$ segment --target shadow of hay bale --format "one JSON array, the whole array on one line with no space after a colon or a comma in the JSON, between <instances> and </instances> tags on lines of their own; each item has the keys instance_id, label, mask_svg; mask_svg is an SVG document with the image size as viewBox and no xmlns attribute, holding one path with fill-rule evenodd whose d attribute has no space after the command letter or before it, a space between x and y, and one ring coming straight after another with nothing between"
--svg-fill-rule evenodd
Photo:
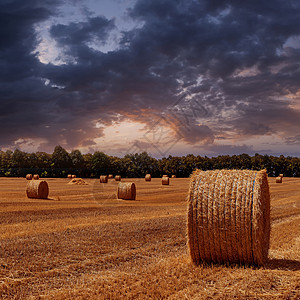
<instances>
[{"instance_id":1,"label":"shadow of hay bale","mask_svg":"<svg viewBox=\"0 0 300 300\"><path fill-rule=\"evenodd\" d=\"M267 263L265 267L266 269L275 270L283 270L296 271L300 271L300 261L295 260L283 259L270 259Z\"/></svg>"}]
</instances>

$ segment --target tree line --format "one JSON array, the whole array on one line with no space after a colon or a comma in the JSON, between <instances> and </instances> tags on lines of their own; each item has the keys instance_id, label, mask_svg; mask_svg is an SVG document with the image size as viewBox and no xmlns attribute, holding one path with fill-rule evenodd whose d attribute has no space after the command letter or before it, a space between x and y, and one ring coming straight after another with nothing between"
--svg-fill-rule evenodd
<instances>
[{"instance_id":1,"label":"tree line","mask_svg":"<svg viewBox=\"0 0 300 300\"><path fill-rule=\"evenodd\" d=\"M150 156L145 152L132 154L128 154L123 157L110 156L102 152L97 151L93 154L83 154L78 150L74 150L70 153L60 146L56 146L52 154L49 154L44 152L28 153L16 149L15 151L0 151L0 176L13 177L24 177L27 173L38 174L42 177L65 177L69 174L74 174L80 177L89 177L94 178L98 177L102 174L118 174L124 177L144 177L148 172L154 177L160 177L164 174L170 175L174 174L178 177L187 177L196 169L206 170L219 169L248 169L257 170L266 169L269 176L277 176L281 173L289 177L300 177L300 158L295 157L273 156L256 154L253 156L246 154L235 155L231 156L227 155L222 155L210 158L206 156L196 156L192 154L180 157L176 156L170 156L159 159L156 159Z\"/></svg>"}]
</instances>

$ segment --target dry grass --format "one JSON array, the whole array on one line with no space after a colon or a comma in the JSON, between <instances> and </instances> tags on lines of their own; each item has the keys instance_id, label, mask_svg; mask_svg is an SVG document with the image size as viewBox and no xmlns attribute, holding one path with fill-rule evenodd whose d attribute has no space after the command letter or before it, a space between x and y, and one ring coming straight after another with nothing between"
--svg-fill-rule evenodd
<instances>
[{"instance_id":1,"label":"dry grass","mask_svg":"<svg viewBox=\"0 0 300 300\"><path fill-rule=\"evenodd\" d=\"M47 199L49 192L49 188L47 182L43 180L32 180L28 182L26 188L26 193L28 198Z\"/></svg>"},{"instance_id":2,"label":"dry grass","mask_svg":"<svg viewBox=\"0 0 300 300\"><path fill-rule=\"evenodd\" d=\"M271 199L271 227L270 260L264 268L212 265L195 267L190 260L186 245L186 196L188 191L189 179L176 179L176 185L161 186L161 178L152 178L152 182L147 182L143 179L134 180L138 191L136 201L118 200L116 196L118 182L112 181L107 184L100 184L98 180L85 179L90 185L67 185L65 179L47 179L50 189L49 200L27 199L24 193L26 186L24 179L0 178L0 299L7 299L192 299L299 299L300 265L300 179L285 178L284 184L278 185L272 177L270 181ZM122 179L125 183L133 180Z\"/></svg>"},{"instance_id":3,"label":"dry grass","mask_svg":"<svg viewBox=\"0 0 300 300\"><path fill-rule=\"evenodd\" d=\"M108 176L106 175L101 175L100 178L100 183L107 183L108 181Z\"/></svg>"},{"instance_id":4,"label":"dry grass","mask_svg":"<svg viewBox=\"0 0 300 300\"><path fill-rule=\"evenodd\" d=\"M131 200L135 200L136 198L136 188L135 183L131 182L120 182L118 185L118 189L117 193L118 199Z\"/></svg>"},{"instance_id":5,"label":"dry grass","mask_svg":"<svg viewBox=\"0 0 300 300\"><path fill-rule=\"evenodd\" d=\"M188 199L188 242L189 248L193 262L198 265L202 262L210 262L227 263L225 262L263 265L266 263L268 254L270 234L270 198L268 182L266 171L236 170L217 170L203 171L197 170L192 174Z\"/></svg>"},{"instance_id":6,"label":"dry grass","mask_svg":"<svg viewBox=\"0 0 300 300\"><path fill-rule=\"evenodd\" d=\"M162 185L169 185L169 177L165 176L163 176L162 179Z\"/></svg>"},{"instance_id":7,"label":"dry grass","mask_svg":"<svg viewBox=\"0 0 300 300\"><path fill-rule=\"evenodd\" d=\"M115 177L115 181L121 181L121 176L120 175L116 175Z\"/></svg>"},{"instance_id":8,"label":"dry grass","mask_svg":"<svg viewBox=\"0 0 300 300\"><path fill-rule=\"evenodd\" d=\"M74 178L69 182L67 183L69 184L84 185L85 185L89 184L81 178Z\"/></svg>"}]
</instances>

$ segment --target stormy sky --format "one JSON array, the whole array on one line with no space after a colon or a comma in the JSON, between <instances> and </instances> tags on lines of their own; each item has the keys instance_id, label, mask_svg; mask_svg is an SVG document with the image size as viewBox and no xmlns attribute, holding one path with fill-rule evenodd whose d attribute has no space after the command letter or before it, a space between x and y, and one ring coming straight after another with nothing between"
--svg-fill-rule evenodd
<instances>
[{"instance_id":1,"label":"stormy sky","mask_svg":"<svg viewBox=\"0 0 300 300\"><path fill-rule=\"evenodd\" d=\"M127 153L145 151L156 157L171 155L197 154L208 155L250 153L300 155L300 0L242 1L220 0L61 0L0 0L0 149L52 152L54 147L59 144L68 150L79 149L84 153L104 150L107 154L122 156Z\"/></svg>"}]
</instances>

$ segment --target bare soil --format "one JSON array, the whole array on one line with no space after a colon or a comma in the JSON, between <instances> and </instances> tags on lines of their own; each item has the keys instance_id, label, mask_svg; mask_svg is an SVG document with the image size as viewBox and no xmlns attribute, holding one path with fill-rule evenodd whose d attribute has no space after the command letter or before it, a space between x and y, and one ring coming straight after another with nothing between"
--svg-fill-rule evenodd
<instances>
[{"instance_id":1,"label":"bare soil","mask_svg":"<svg viewBox=\"0 0 300 300\"><path fill-rule=\"evenodd\" d=\"M26 178L0 178L0 299L7 299L300 299L300 179L283 178L283 184L275 184L275 178L269 178L271 193L271 241L268 265L260 268L235 265L207 265L195 266L191 263L186 244L186 197L190 179L170 179L170 185L161 185L161 179L154 179L150 182L146 182L142 179L121 179L125 182L135 182L137 190L136 201L116 199L117 183L113 178L106 184L100 184L99 180L84 179L88 185L68 185L69 179L46 179L50 188L49 199L45 200L26 198Z\"/></svg>"}]
</instances>

